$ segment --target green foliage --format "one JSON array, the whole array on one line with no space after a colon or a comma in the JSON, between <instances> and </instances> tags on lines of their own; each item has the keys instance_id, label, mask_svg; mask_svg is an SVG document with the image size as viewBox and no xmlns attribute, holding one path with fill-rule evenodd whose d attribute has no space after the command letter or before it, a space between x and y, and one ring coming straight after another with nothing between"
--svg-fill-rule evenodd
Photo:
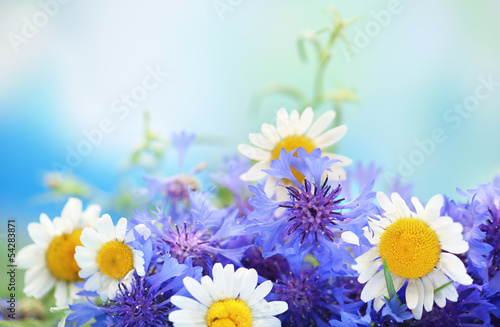
<instances>
[{"instance_id":1,"label":"green foliage","mask_svg":"<svg viewBox=\"0 0 500 327\"><path fill-rule=\"evenodd\" d=\"M312 61L316 62L317 66L314 76L314 83L311 96L307 96L307 92L293 86L277 83L268 84L258 91L254 99L254 102L251 108L258 111L262 101L265 97L273 95L279 95L289 97L296 101L298 110L303 110L307 107L311 107L315 108L326 104L336 109L337 113L336 126L341 125L341 119L342 103L356 101L356 96L353 90L345 88L337 89L327 89L325 86L325 77L330 63L333 56L332 50L334 45L339 39L348 44L347 40L343 33L346 28L356 19L343 20L334 8L330 5L326 13L332 25L316 32L308 31L302 33L299 37L297 45L300 58L303 62ZM308 44L312 49L312 54L308 54L307 49Z\"/></svg>"}]
</instances>

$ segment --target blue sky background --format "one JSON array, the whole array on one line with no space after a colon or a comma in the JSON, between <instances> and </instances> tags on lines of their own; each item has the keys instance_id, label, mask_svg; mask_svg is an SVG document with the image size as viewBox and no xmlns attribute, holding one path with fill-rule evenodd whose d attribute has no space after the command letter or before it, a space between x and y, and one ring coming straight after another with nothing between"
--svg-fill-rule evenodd
<instances>
[{"instance_id":1,"label":"blue sky background","mask_svg":"<svg viewBox=\"0 0 500 327\"><path fill-rule=\"evenodd\" d=\"M0 0L0 217L16 217L21 233L25 234L25 224L37 220L41 211L53 217L60 213L62 203L37 201L37 195L46 192L42 177L55 161L64 162L68 146L75 147L83 138L82 131L93 129L105 118L110 119L116 128L73 171L83 179L110 193L116 188L124 161L138 143L143 130L141 110L147 108L151 112L153 130L164 136L181 129L224 139L221 145L197 146L188 153L186 166L190 167L205 159L213 170L221 163L223 155L234 152L238 143L247 142L248 133L257 132L261 123L272 122L277 108L300 109L288 99L280 97L266 99L257 115L247 116L252 98L260 87L270 82L283 82L311 91L316 62L301 63L297 50L297 37L305 30L318 30L329 24L324 12L328 5L334 5L344 18L361 17L345 34L352 43L357 34L376 20L374 14L387 9L390 1L372 1L368 3L337 1L297 1L281 0L261 2L243 0L220 18L212 2L168 1L71 1L60 7L57 13L17 52L10 46L8 34L21 32L24 17L31 19L41 8L37 1L15 2ZM414 141L429 138L435 128L442 128L448 137L405 181L415 183L415 194L425 200L438 193L456 196L455 187L466 189L488 181L500 171L500 109L500 87L487 99L456 130L442 118L444 113L473 93L482 75L500 81L500 41L498 37L500 4L493 0L476 3L449 0L436 3L432 1L399 1L400 13L391 15L390 20L360 53L348 60L339 46L335 47L331 66L326 76L328 86L354 88L358 98L358 103L346 105L344 115L349 131L340 144L339 153L364 162L374 161L390 172L397 172L402 158L407 158L417 147ZM148 67L161 67L169 76L123 121L111 108L114 101L140 83ZM164 175L176 173L171 163L166 161Z\"/></svg>"}]
</instances>

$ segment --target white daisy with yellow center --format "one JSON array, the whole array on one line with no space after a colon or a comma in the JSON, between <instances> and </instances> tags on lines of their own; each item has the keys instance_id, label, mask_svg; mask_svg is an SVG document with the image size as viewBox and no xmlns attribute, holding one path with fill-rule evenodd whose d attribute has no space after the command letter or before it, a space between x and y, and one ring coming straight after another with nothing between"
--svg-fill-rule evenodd
<instances>
[{"instance_id":1,"label":"white daisy with yellow center","mask_svg":"<svg viewBox=\"0 0 500 327\"><path fill-rule=\"evenodd\" d=\"M335 118L336 114L333 110L328 111L321 116L313 123L313 112L311 108L306 108L301 115L295 110L288 115L287 111L283 108L278 111L276 119L276 127L269 124L263 124L261 128L262 133L254 133L249 135L250 142L254 145L249 145L239 144L238 149L244 156L257 161L241 178L246 181L257 181L267 176L267 174L261 170L270 168L270 164L273 159L278 159L281 149L284 148L287 152L302 147L309 153L316 148L320 148L324 156L341 161L330 166L331 172L328 172L330 180L346 179L346 173L343 167L351 164L352 160L344 156L326 152L325 149L336 143L344 136L347 131L347 126L343 125L330 129L328 128ZM267 180L264 189L269 196L274 193L274 187L276 183L276 179L270 176ZM297 178L302 182L303 176L298 172L292 168L292 170ZM286 192L285 188L279 188L275 190L278 192L282 189Z\"/></svg>"},{"instance_id":2,"label":"white daisy with yellow center","mask_svg":"<svg viewBox=\"0 0 500 327\"><path fill-rule=\"evenodd\" d=\"M64 306L72 303L78 298L76 294L79 290L74 283L82 281L78 274L80 270L74 258L76 246L81 245L80 236L84 227L95 225L100 213L100 207L96 205L89 205L86 210L82 212L82 201L75 198L69 198L62 211L61 217L56 217L52 222L45 213L40 215L40 223L29 223L28 228L29 235L34 242L20 250L16 257L16 263L18 267L26 269L24 293L28 296L32 296L39 299L55 287L54 295L56 302L56 306Z\"/></svg>"},{"instance_id":3,"label":"white daisy with yellow center","mask_svg":"<svg viewBox=\"0 0 500 327\"><path fill-rule=\"evenodd\" d=\"M452 282L467 285L472 283L471 277L467 274L464 264L455 254L462 254L468 250L468 243L463 240L462 232L463 228L461 224L455 222L449 217L441 216L440 212L443 205L443 198L440 194L431 198L425 208L416 197L411 198L417 213L411 212L404 200L397 193L393 193L390 200L384 193L378 192L377 199L385 214L378 220L371 220L369 224L371 231L365 230L365 235L374 246L368 251L356 259L357 264L352 267L359 272L358 282L366 284L361 294L361 299L366 302L374 299L374 308L378 311L383 305L383 297L389 297L383 270L383 263L385 259L394 284L396 292L407 282L406 297L408 308L411 309L416 319L421 319L423 308L428 312L432 310L434 301L440 307L444 307L447 299L454 302L459 298L455 287Z\"/></svg>"},{"instance_id":4,"label":"white daisy with yellow center","mask_svg":"<svg viewBox=\"0 0 500 327\"><path fill-rule=\"evenodd\" d=\"M257 287L258 275L254 269L239 268L235 272L233 264L228 264L223 268L220 263L216 263L213 268L213 280L208 276L202 277L201 284L189 276L184 279L184 286L195 299L179 296L171 296L171 302L182 310L172 312L169 316L169 320L177 327L270 327L281 326L281 322L275 315L285 312L288 308L287 302L281 301L268 302L264 299L269 293L273 286L272 281L265 281Z\"/></svg>"},{"instance_id":5,"label":"white daisy with yellow center","mask_svg":"<svg viewBox=\"0 0 500 327\"><path fill-rule=\"evenodd\" d=\"M131 283L134 272L141 276L145 275L143 252L135 249L125 243L127 224L127 218L121 218L115 227L110 216L106 214L97 220L97 229L89 228L85 228L82 233L80 240L83 245L76 248L75 258L78 265L81 269L79 273L80 277L86 279L84 288L89 291L95 291L99 294L101 299L105 301L114 299L120 283L127 285Z\"/></svg>"}]
</instances>

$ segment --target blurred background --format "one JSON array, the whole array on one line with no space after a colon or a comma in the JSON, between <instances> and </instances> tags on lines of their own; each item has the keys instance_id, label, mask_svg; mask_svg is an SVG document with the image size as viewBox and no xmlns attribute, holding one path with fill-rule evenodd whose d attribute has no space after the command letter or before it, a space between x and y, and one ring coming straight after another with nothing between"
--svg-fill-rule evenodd
<instances>
[{"instance_id":1,"label":"blurred background","mask_svg":"<svg viewBox=\"0 0 500 327\"><path fill-rule=\"evenodd\" d=\"M307 61L300 58L298 39L331 26L328 7L333 5L343 20L357 19L343 31L345 39L333 43L329 64L324 73L324 89L337 90L343 123L350 129L339 145L338 152L357 161L374 162L385 169L380 182L399 175L408 183L415 183L414 193L425 201L438 192L457 198L456 188L467 189L489 181L500 172L500 38L500 3L496 1L372 1L366 3L318 0L300 1L280 0L260 2L243 0L197 1L168 0L134 1L0 1L0 218L16 218L20 243L27 238L26 226L44 212L52 218L60 214L64 202L48 193L53 180L47 172L67 168L84 183L98 189L103 199L117 190L129 187L122 177L130 173L140 183L141 172L128 165L128 160L144 139L144 109L149 113L151 130L167 141L172 132L186 130L198 134L197 141L187 154L185 164L189 169L201 161L208 163L208 173L221 167L223 156L235 153L238 144L248 142L248 133L257 132L263 122L273 123L278 107L303 110L303 103L292 96L271 92L292 87L309 97L313 94L318 64L311 41L303 43ZM159 165L164 177L177 173L177 157L168 155ZM316 115L328 109L328 105L318 104ZM328 35L320 33L316 38L325 44ZM94 140L90 149L81 144L86 140Z\"/></svg>"}]
</instances>

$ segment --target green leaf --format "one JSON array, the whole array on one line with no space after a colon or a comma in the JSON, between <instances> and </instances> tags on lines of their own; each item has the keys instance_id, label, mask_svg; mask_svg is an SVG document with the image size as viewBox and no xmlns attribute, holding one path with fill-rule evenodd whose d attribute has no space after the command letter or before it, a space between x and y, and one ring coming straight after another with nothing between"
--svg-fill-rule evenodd
<instances>
[{"instance_id":1,"label":"green leaf","mask_svg":"<svg viewBox=\"0 0 500 327\"><path fill-rule=\"evenodd\" d=\"M434 294L435 294L449 285L453 283L453 281L450 281L446 283L434 290Z\"/></svg>"},{"instance_id":2,"label":"green leaf","mask_svg":"<svg viewBox=\"0 0 500 327\"><path fill-rule=\"evenodd\" d=\"M386 259L385 258L383 262L384 274L386 283L389 296L389 300L390 299L396 295L395 289L391 275L389 269L387 265Z\"/></svg>"}]
</instances>

